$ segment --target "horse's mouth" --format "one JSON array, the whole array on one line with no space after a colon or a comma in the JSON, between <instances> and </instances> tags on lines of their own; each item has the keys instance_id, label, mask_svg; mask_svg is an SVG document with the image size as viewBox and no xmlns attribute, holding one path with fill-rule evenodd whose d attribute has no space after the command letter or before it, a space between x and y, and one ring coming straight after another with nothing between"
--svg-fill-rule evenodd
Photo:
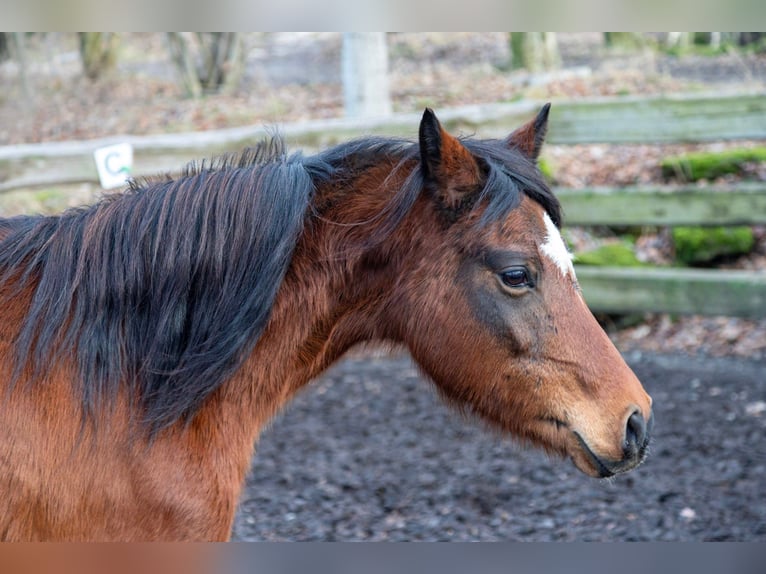
<instances>
[{"instance_id":1,"label":"horse's mouth","mask_svg":"<svg viewBox=\"0 0 766 574\"><path fill-rule=\"evenodd\" d=\"M541 417L540 419L542 422L551 424L555 426L557 430L568 429L569 425L565 422L555 417Z\"/></svg>"},{"instance_id":2,"label":"horse's mouth","mask_svg":"<svg viewBox=\"0 0 766 574\"><path fill-rule=\"evenodd\" d=\"M648 440L644 443L634 455L626 457L621 460L615 461L600 457L592 450L582 436L575 431L574 434L586 459L595 472L598 478L608 478L623 473L627 472L639 466L646 459L648 447ZM575 464L580 468L576 460Z\"/></svg>"},{"instance_id":3,"label":"horse's mouth","mask_svg":"<svg viewBox=\"0 0 766 574\"><path fill-rule=\"evenodd\" d=\"M599 456L592 450L583 436L577 431L572 429L566 422L554 417L546 417L538 419L545 423L554 426L558 433L565 433L570 438L566 442L571 445L571 437L575 438L576 451L568 453L576 467L584 473L597 478L609 478L622 473L628 472L643 463L647 456L648 448L648 438L640 447L638 451L620 460L612 460Z\"/></svg>"}]
</instances>

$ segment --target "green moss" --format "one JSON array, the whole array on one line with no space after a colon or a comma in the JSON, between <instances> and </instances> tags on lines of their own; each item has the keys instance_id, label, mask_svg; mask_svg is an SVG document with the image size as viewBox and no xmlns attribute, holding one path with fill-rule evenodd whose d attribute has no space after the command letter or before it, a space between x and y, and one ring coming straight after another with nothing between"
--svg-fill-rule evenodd
<instances>
[{"instance_id":1,"label":"green moss","mask_svg":"<svg viewBox=\"0 0 766 574\"><path fill-rule=\"evenodd\" d=\"M713 179L723 175L741 173L745 163L766 161L766 147L753 147L755 148L734 149L718 152L697 152L666 158L661 163L662 170L664 177L673 177L689 181L696 181L702 179Z\"/></svg>"},{"instance_id":2,"label":"green moss","mask_svg":"<svg viewBox=\"0 0 766 574\"><path fill-rule=\"evenodd\" d=\"M553 166L548 160L544 158L540 158L538 161L538 167L540 171L549 183L551 183L555 181Z\"/></svg>"},{"instance_id":3,"label":"green moss","mask_svg":"<svg viewBox=\"0 0 766 574\"><path fill-rule=\"evenodd\" d=\"M677 260L688 265L697 265L709 263L720 257L739 255L749 253L754 244L754 239L752 229L748 227L715 227L711 228L693 227L678 227L671 230L675 247Z\"/></svg>"},{"instance_id":4,"label":"green moss","mask_svg":"<svg viewBox=\"0 0 766 574\"><path fill-rule=\"evenodd\" d=\"M593 250L577 254L575 258L576 263L582 265L607 266L638 267L647 265L637 258L631 243L624 241L605 244Z\"/></svg>"}]
</instances>

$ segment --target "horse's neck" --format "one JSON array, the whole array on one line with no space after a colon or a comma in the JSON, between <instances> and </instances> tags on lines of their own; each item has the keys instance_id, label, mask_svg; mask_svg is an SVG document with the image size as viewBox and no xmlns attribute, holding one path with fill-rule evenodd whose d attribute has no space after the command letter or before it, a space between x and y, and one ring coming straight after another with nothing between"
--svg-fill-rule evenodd
<instances>
[{"instance_id":1,"label":"horse's neck","mask_svg":"<svg viewBox=\"0 0 766 574\"><path fill-rule=\"evenodd\" d=\"M360 342L399 339L399 332L391 319L395 314L385 300L402 273L409 245L421 231L415 226L400 226L372 249L363 247L382 220L379 216L400 180L388 178L387 168L366 176L365 185L349 184L341 201L327 202L332 205L306 225L292 257L291 263L272 308L268 324L252 352L232 379L218 390L200 417L203 434L232 437L223 448L236 450L238 463L244 476L254 444L263 428L298 391L320 374L352 346ZM204 432L204 425L216 425L216 433Z\"/></svg>"},{"instance_id":2,"label":"horse's neck","mask_svg":"<svg viewBox=\"0 0 766 574\"><path fill-rule=\"evenodd\" d=\"M299 390L323 371L359 339L359 335L351 324L350 309L341 309L336 296L332 294L330 278L313 276L310 288L297 289L297 281L289 280L275 304L269 324L252 354L239 372L240 384L245 384L243 391L251 397L249 402L258 425L263 426Z\"/></svg>"},{"instance_id":3,"label":"horse's neck","mask_svg":"<svg viewBox=\"0 0 766 574\"><path fill-rule=\"evenodd\" d=\"M345 249L344 228L325 224L299 242L291 265L273 306L269 322L250 357L246 360L232 384L225 386L241 407L251 409L249 414L242 414L254 423L254 435L305 385L320 374L352 346L362 342L389 339L382 317L381 293L396 274L390 269L360 270L359 260L365 256L360 252L354 254ZM334 232L338 234L334 239L328 235Z\"/></svg>"}]
</instances>

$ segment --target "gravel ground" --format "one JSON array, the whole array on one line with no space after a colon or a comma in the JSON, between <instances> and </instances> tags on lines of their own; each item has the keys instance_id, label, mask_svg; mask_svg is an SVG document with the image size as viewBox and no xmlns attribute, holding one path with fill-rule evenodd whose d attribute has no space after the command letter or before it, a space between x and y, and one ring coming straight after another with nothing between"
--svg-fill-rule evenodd
<instances>
[{"instance_id":1,"label":"gravel ground","mask_svg":"<svg viewBox=\"0 0 766 574\"><path fill-rule=\"evenodd\" d=\"M766 540L766 449L763 442L766 425L766 361L645 354L635 352L626 357L654 399L656 422L651 456L641 468L606 482L581 475L569 461L552 459L538 451L520 448L473 420L466 420L443 404L406 356L345 359L293 401L261 438L232 536L239 541L269 540L338 541L361 540L504 540L549 541Z\"/></svg>"}]
</instances>

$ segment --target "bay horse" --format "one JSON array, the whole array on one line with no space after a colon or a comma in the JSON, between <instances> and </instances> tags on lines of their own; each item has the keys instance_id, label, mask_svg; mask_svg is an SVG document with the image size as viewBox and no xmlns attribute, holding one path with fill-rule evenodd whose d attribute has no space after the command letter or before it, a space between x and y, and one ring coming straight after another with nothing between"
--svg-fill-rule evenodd
<instances>
[{"instance_id":1,"label":"bay horse","mask_svg":"<svg viewBox=\"0 0 766 574\"><path fill-rule=\"evenodd\" d=\"M188 167L179 177L133 182L126 191L56 216L24 216L0 220L0 499L0 539L11 540L227 540L259 431L291 397L357 343L378 341L403 345L445 398L480 416L512 436L570 458L581 471L598 478L631 470L645 459L651 420L651 400L589 311L580 292L570 256L560 234L561 208L536 166L548 122L548 105L532 120L503 139L456 138L445 131L430 108L424 112L416 141L371 137L341 144L312 156L289 154L278 136L240 154Z\"/></svg>"}]
</instances>

